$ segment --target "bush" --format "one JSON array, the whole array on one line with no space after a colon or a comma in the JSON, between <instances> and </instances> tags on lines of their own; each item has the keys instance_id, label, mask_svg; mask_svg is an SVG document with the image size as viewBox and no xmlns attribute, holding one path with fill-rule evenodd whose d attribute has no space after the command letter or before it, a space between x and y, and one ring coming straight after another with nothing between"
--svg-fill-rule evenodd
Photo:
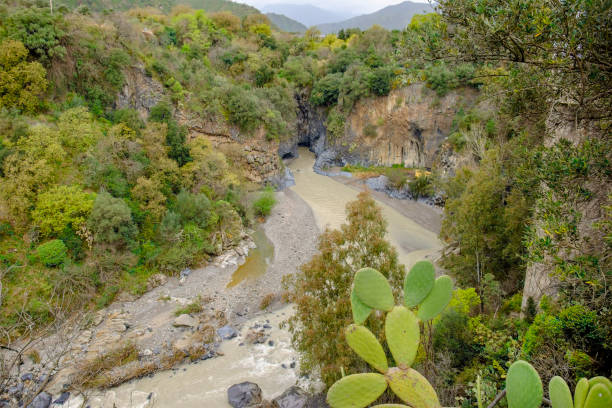
<instances>
[{"instance_id":1,"label":"bush","mask_svg":"<svg viewBox=\"0 0 612 408\"><path fill-rule=\"evenodd\" d=\"M391 168L387 173L389 183L393 188L397 189L401 189L406 185L407 181L407 177L406 173L403 169L399 168Z\"/></svg>"},{"instance_id":2,"label":"bush","mask_svg":"<svg viewBox=\"0 0 612 408\"><path fill-rule=\"evenodd\" d=\"M258 199L253 203L253 207L256 214L264 217L270 214L272 209L277 202L274 196L274 192L272 188L268 187L263 191Z\"/></svg>"},{"instance_id":3,"label":"bush","mask_svg":"<svg viewBox=\"0 0 612 408\"><path fill-rule=\"evenodd\" d=\"M437 65L429 66L426 70L427 84L440 96L444 96L453 86L454 74L443 64L439 64Z\"/></svg>"},{"instance_id":4,"label":"bush","mask_svg":"<svg viewBox=\"0 0 612 408\"><path fill-rule=\"evenodd\" d=\"M391 86L393 75L392 70L388 67L381 67L374 69L368 78L368 83L370 91L375 95L380 96L385 96L389 94L391 90Z\"/></svg>"},{"instance_id":5,"label":"bush","mask_svg":"<svg viewBox=\"0 0 612 408\"><path fill-rule=\"evenodd\" d=\"M77 186L56 186L47 192L39 195L37 203L32 215L32 219L40 228L42 233L48 236L56 236L62 232L66 227L71 228L76 231L80 226L84 224L92 210L95 198L95 194L83 192L81 188Z\"/></svg>"},{"instance_id":6,"label":"bush","mask_svg":"<svg viewBox=\"0 0 612 408\"><path fill-rule=\"evenodd\" d=\"M91 214L88 220L88 227L93 233L94 242L100 244L107 244L119 247L125 247L130 243L137 233L137 229L133 222L130 209L124 200L112 197L109 193L102 191L95 200Z\"/></svg>"},{"instance_id":7,"label":"bush","mask_svg":"<svg viewBox=\"0 0 612 408\"><path fill-rule=\"evenodd\" d=\"M214 222L215 216L214 212L212 208L212 204L206 195L202 193L196 195L183 190L177 196L174 210L180 217L182 224L193 223L204 229L210 226Z\"/></svg>"},{"instance_id":8,"label":"bush","mask_svg":"<svg viewBox=\"0 0 612 408\"><path fill-rule=\"evenodd\" d=\"M223 99L223 104L227 114L230 123L236 125L244 131L252 131L257 128L260 123L261 114L260 109L260 103L258 99L252 92L239 86L232 86L224 92Z\"/></svg>"},{"instance_id":9,"label":"bush","mask_svg":"<svg viewBox=\"0 0 612 408\"><path fill-rule=\"evenodd\" d=\"M60 265L66 260L67 256L67 248L63 241L56 239L42 244L38 246L36 252L41 263L48 267L55 267Z\"/></svg>"},{"instance_id":10,"label":"bush","mask_svg":"<svg viewBox=\"0 0 612 408\"><path fill-rule=\"evenodd\" d=\"M337 103L340 92L343 77L341 73L336 73L332 74L329 74L317 82L314 86L311 95L311 103L317 106L323 106L321 105L329 106Z\"/></svg>"},{"instance_id":11,"label":"bush","mask_svg":"<svg viewBox=\"0 0 612 408\"><path fill-rule=\"evenodd\" d=\"M422 175L409 182L409 188L414 198L417 199L423 197L431 197L434 193L433 185L433 181L432 176Z\"/></svg>"}]
</instances>

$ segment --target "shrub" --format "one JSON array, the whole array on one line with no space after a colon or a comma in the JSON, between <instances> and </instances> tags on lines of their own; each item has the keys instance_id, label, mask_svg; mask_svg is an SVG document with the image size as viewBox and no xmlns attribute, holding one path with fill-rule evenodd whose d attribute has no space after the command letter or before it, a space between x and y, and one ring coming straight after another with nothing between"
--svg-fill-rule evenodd
<instances>
[{"instance_id":1,"label":"shrub","mask_svg":"<svg viewBox=\"0 0 612 408\"><path fill-rule=\"evenodd\" d=\"M241 129L245 131L253 131L260 123L261 112L259 107L260 103L256 96L251 92L239 86L232 86L225 91L222 98L224 107L226 111L230 123L236 125Z\"/></svg>"},{"instance_id":2,"label":"shrub","mask_svg":"<svg viewBox=\"0 0 612 408\"><path fill-rule=\"evenodd\" d=\"M370 91L375 95L380 96L384 96L388 95L391 90L391 85L393 74L391 68L387 67L381 67L374 69L368 77L368 83Z\"/></svg>"},{"instance_id":3,"label":"shrub","mask_svg":"<svg viewBox=\"0 0 612 408\"><path fill-rule=\"evenodd\" d=\"M174 210L180 217L182 224L193 223L204 229L210 226L214 222L215 216L214 212L212 208L212 204L206 195L202 193L196 195L183 190L177 195ZM166 222L170 223L170 219Z\"/></svg>"},{"instance_id":4,"label":"shrub","mask_svg":"<svg viewBox=\"0 0 612 408\"><path fill-rule=\"evenodd\" d=\"M443 64L436 64L428 67L426 71L427 83L439 96L444 96L452 87L452 81L454 80L454 76L452 72Z\"/></svg>"},{"instance_id":5,"label":"shrub","mask_svg":"<svg viewBox=\"0 0 612 408\"><path fill-rule=\"evenodd\" d=\"M52 58L57 56L60 57L64 55L65 49L61 46L60 41L66 34L59 28L62 18L58 15L51 15L47 7L41 8L31 7L33 8L22 8L18 9L7 18L4 27L8 37L22 42L32 55L46 63Z\"/></svg>"},{"instance_id":6,"label":"shrub","mask_svg":"<svg viewBox=\"0 0 612 408\"><path fill-rule=\"evenodd\" d=\"M88 228L92 231L94 238L94 242L101 244L107 244L119 247L124 247L130 243L137 233L137 229L133 222L130 209L124 200L112 197L109 193L103 191L98 194L95 200L91 214L88 220Z\"/></svg>"},{"instance_id":7,"label":"shrub","mask_svg":"<svg viewBox=\"0 0 612 408\"><path fill-rule=\"evenodd\" d=\"M272 209L277 202L274 196L274 192L271 187L267 187L260 195L258 199L253 203L253 207L256 214L264 217L270 214Z\"/></svg>"},{"instance_id":8,"label":"shrub","mask_svg":"<svg viewBox=\"0 0 612 408\"><path fill-rule=\"evenodd\" d=\"M179 316L183 314L195 314L199 313L203 311L203 304L202 306L203 301L201 297L199 295L194 301L182 307L176 309L175 312L175 316Z\"/></svg>"},{"instance_id":9,"label":"shrub","mask_svg":"<svg viewBox=\"0 0 612 408\"><path fill-rule=\"evenodd\" d=\"M77 186L56 186L47 192L39 195L37 203L32 215L33 220L40 228L42 233L48 236L56 236L68 227L74 230L78 230L80 226L84 224L92 210L95 198L95 194L83 192L81 188Z\"/></svg>"},{"instance_id":10,"label":"shrub","mask_svg":"<svg viewBox=\"0 0 612 408\"><path fill-rule=\"evenodd\" d=\"M326 123L327 132L331 140L341 138L343 135L344 137L346 117L337 109L332 109L329 113Z\"/></svg>"},{"instance_id":11,"label":"shrub","mask_svg":"<svg viewBox=\"0 0 612 408\"><path fill-rule=\"evenodd\" d=\"M409 187L412 194L415 199L423 197L428 197L432 196L434 192L433 185L433 180L431 176L422 175L409 182Z\"/></svg>"},{"instance_id":12,"label":"shrub","mask_svg":"<svg viewBox=\"0 0 612 408\"><path fill-rule=\"evenodd\" d=\"M329 106L337 103L342 83L342 73L335 73L333 74L329 74L315 83L313 88L310 99L313 104L317 106L321 106L324 105Z\"/></svg>"},{"instance_id":13,"label":"shrub","mask_svg":"<svg viewBox=\"0 0 612 408\"><path fill-rule=\"evenodd\" d=\"M407 174L403 169L399 168L391 168L387 173L389 183L393 188L397 189L401 189L406 185L407 181Z\"/></svg>"},{"instance_id":14,"label":"shrub","mask_svg":"<svg viewBox=\"0 0 612 408\"><path fill-rule=\"evenodd\" d=\"M38 246L36 251L38 258L45 266L49 267L53 267L61 265L65 261L67 257L67 248L63 241L56 239L42 244Z\"/></svg>"}]
</instances>

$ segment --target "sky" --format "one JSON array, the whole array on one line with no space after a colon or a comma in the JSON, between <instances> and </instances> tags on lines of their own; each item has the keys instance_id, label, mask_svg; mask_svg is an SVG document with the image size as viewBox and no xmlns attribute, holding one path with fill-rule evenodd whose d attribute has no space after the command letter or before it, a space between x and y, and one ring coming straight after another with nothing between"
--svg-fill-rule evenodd
<instances>
[{"instance_id":1,"label":"sky","mask_svg":"<svg viewBox=\"0 0 612 408\"><path fill-rule=\"evenodd\" d=\"M310 4L325 9L335 11L344 11L356 15L370 13L390 5L401 3L404 0L234 0L236 1L248 4L257 7L262 7L269 4L287 3L300 4ZM410 0L414 2L426 3L428 0Z\"/></svg>"}]
</instances>

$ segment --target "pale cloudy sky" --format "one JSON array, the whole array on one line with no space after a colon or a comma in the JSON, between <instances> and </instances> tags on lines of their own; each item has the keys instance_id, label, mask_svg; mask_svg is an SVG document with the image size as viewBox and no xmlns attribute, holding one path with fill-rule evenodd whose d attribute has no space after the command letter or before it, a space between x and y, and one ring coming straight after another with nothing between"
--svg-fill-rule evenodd
<instances>
[{"instance_id":1,"label":"pale cloudy sky","mask_svg":"<svg viewBox=\"0 0 612 408\"><path fill-rule=\"evenodd\" d=\"M246 3L258 7L262 7L266 5L282 3L305 4L310 4L325 9L337 11L339 10L348 11L352 14L360 14L369 13L390 5L400 3L404 0L234 0L236 1ZM410 0L414 2L427 3L427 0Z\"/></svg>"}]
</instances>

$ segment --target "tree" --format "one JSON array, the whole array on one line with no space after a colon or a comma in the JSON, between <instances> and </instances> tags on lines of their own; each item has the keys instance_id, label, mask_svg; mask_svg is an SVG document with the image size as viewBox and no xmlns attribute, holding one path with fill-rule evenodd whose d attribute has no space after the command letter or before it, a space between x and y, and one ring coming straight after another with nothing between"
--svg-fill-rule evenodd
<instances>
[{"instance_id":1,"label":"tree","mask_svg":"<svg viewBox=\"0 0 612 408\"><path fill-rule=\"evenodd\" d=\"M97 196L90 216L87 223L88 228L93 234L95 244L102 245L106 244L121 248L125 247L130 243L137 233L137 229L133 222L130 209L122 199L112 197L109 193L102 191Z\"/></svg>"},{"instance_id":2,"label":"tree","mask_svg":"<svg viewBox=\"0 0 612 408\"><path fill-rule=\"evenodd\" d=\"M86 222L92 210L95 198L95 194L84 192L79 186L65 186L64 185L54 187L48 191L39 195L37 203L32 215L32 219L40 228L42 233L48 236L58 236L66 227L70 227L75 231Z\"/></svg>"},{"instance_id":3,"label":"tree","mask_svg":"<svg viewBox=\"0 0 612 408\"><path fill-rule=\"evenodd\" d=\"M34 112L40 104L39 96L47 89L46 71L39 62L27 62L28 51L20 41L6 40L0 44L0 107L15 108L19 109L25 112Z\"/></svg>"},{"instance_id":4,"label":"tree","mask_svg":"<svg viewBox=\"0 0 612 408\"><path fill-rule=\"evenodd\" d=\"M335 104L338 100L342 83L343 73L335 73L333 74L329 74L317 82L314 86L311 95L311 102L315 105L327 105L327 106Z\"/></svg>"},{"instance_id":5,"label":"tree","mask_svg":"<svg viewBox=\"0 0 612 408\"><path fill-rule=\"evenodd\" d=\"M66 50L62 45L61 41L65 34L60 27L61 23L61 16L53 16L47 8L33 8L22 8L18 9L7 18L5 26L7 35L10 39L21 41L34 57L39 59L46 64L54 57L64 55Z\"/></svg>"},{"instance_id":6,"label":"tree","mask_svg":"<svg viewBox=\"0 0 612 408\"><path fill-rule=\"evenodd\" d=\"M296 305L296 315L290 319L289 326L293 336L293 344L301 354L301 367L306 373L319 368L323 382L330 385L341 376L341 367L350 372L358 372L364 368L363 362L351 351L344 338L344 328L352 322L350 295L353 278L357 270L364 267L375 268L388 278L393 288L399 288L404 275L404 266L398 263L397 252L385 239L386 223L380 209L368 194L362 192L356 201L347 204L347 223L342 225L339 230L326 230L319 239L319 252L296 275L286 278L284 283L289 291L290 298ZM366 321L366 325L377 336L382 335L383 329L381 319L371 318Z\"/></svg>"}]
</instances>

